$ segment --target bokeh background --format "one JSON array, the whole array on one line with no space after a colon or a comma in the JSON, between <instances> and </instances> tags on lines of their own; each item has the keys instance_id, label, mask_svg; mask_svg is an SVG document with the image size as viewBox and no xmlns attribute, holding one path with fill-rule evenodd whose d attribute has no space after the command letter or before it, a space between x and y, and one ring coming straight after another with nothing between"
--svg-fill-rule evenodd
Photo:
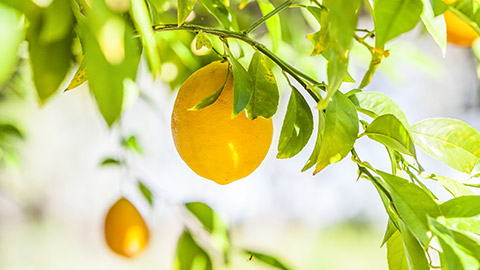
<instances>
[{"instance_id":1,"label":"bokeh background","mask_svg":"<svg viewBox=\"0 0 480 270\"><path fill-rule=\"evenodd\" d=\"M0 120L14 123L25 133L25 140L12 142L16 151L4 155L0 173L0 269L10 270L101 269L171 269L178 237L182 231L185 220L178 206L183 202L202 201L211 206L229 225L233 248L247 248L276 255L294 269L327 269L332 270L359 269L387 269L385 247L380 248L387 216L373 186L364 179L357 180L356 166L349 157L314 176L311 171L299 172L313 150L314 138L297 157L286 160L275 159L276 146L290 92L279 71L275 70L281 93L279 111L274 117L274 139L269 153L262 165L249 177L225 186L203 179L192 172L176 153L170 131L170 118L176 93L168 87L186 71L176 66L174 59L163 63L164 75L155 81L147 71L146 63L142 61L137 80L138 87L142 94L124 114L120 124L109 130L101 117L86 84L67 92L58 93L45 105L39 106L32 86L26 53L27 44L22 44L20 61L12 82L1 89ZM382 91L400 105L411 124L429 117L447 117L458 118L480 130L480 100L476 58L473 50L449 45L445 55L420 24L415 30L390 43L391 56L384 60L367 91ZM111 253L103 239L103 220L108 209L121 196L126 196L138 207L151 229L152 239L146 251L137 258L128 260ZM314 21L301 21L305 34L288 37L280 46L278 54L289 62L321 79L325 78L324 61L319 57L307 57L313 46L303 37L315 28ZM358 155L381 169L390 170L387 154L383 146L361 138L357 144ZM350 73L359 81L368 66L369 52L355 43L352 54ZM467 178L419 152L419 159L425 169L457 179ZM249 262L247 255L237 251L230 269L271 269L254 260ZM135 135L143 150L143 155L126 153L120 142L123 137ZM136 179L141 179L154 192L154 207L149 206L136 187ZM99 165L105 157L127 157L129 169ZM449 195L436 183L426 179L425 184L433 189L441 199ZM189 67L193 70L204 64L192 54L193 60L181 53L187 46L175 53L192 62ZM365 14L360 17L360 28L372 29L373 24ZM298 27L298 22L282 22L286 29ZM194 35L184 34L184 45L192 41ZM342 89L347 91L358 85L345 83ZM177 40L169 32L163 39ZM255 15L259 8L248 5ZM262 33L267 30L262 26L256 32ZM67 85L75 69L63 84ZM197 21L206 20L199 15Z\"/></svg>"}]
</instances>

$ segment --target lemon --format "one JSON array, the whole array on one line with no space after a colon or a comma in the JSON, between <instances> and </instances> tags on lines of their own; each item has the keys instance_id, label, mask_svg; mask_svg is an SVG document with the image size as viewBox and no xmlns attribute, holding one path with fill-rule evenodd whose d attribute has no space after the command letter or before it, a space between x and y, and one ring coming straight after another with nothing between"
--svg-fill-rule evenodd
<instances>
[{"instance_id":1,"label":"lemon","mask_svg":"<svg viewBox=\"0 0 480 270\"><path fill-rule=\"evenodd\" d=\"M214 93L221 88L227 77L229 67L227 62L213 62L197 71L189 77L179 89L173 109L171 126L174 142L179 155L194 172L203 177L214 181L219 184L227 184L250 175L263 161L270 147L273 134L273 127L272 120L259 117L254 120L249 120L243 112L232 118L233 98L233 77L231 73L221 94L213 104L197 111L188 110L206 97Z\"/></svg>"},{"instance_id":2,"label":"lemon","mask_svg":"<svg viewBox=\"0 0 480 270\"><path fill-rule=\"evenodd\" d=\"M461 46L468 47L472 46L473 42L478 38L478 34L471 26L449 10L444 11L444 18L446 23L447 31L447 41L454 44ZM444 0L445 3L450 4L456 2L456 0Z\"/></svg>"},{"instance_id":3,"label":"lemon","mask_svg":"<svg viewBox=\"0 0 480 270\"><path fill-rule=\"evenodd\" d=\"M149 240L149 230L143 218L133 204L125 198L121 198L110 208L106 216L104 228L105 239L107 244L112 251L120 255L127 257L134 257L143 251Z\"/></svg>"}]
</instances>

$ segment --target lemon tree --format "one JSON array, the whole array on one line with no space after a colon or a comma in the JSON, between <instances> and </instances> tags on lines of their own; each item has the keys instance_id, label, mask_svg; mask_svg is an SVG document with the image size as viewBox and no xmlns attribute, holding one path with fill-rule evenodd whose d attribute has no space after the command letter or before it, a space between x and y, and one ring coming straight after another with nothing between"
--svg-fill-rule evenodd
<instances>
[{"instance_id":1,"label":"lemon tree","mask_svg":"<svg viewBox=\"0 0 480 270\"><path fill-rule=\"evenodd\" d=\"M87 82L101 115L109 127L115 126L128 106L139 91L136 83L138 67L143 57L153 79L162 80L174 90L180 86L172 115L172 133L179 155L195 173L222 185L246 177L260 165L272 144L276 145L277 158L292 158L302 151L310 151L311 155L301 170L317 174L348 156L358 169L358 177L367 181L376 189L388 216L388 223L382 245L386 246L389 269L480 269L480 244L477 218L480 214L480 196L475 195L475 181L480 175L480 132L460 120L443 118L426 119L412 125L392 98L378 92L363 90L375 77L376 70L390 54L390 42L417 27L424 27L445 54L448 41L454 46L471 47L480 33L480 3L475 0L321 0L256 0L197 0L0 0L0 56L0 100L8 97L8 89L19 88L16 78L22 73L21 65L28 65L39 104L46 104L54 96ZM229 239L228 226L214 210L202 202L192 202L180 206L184 214L198 221L195 228L186 226L178 241L174 261L175 269L223 269L229 264L231 253L240 252L250 259L281 269L293 269L279 258L253 250L233 246ZM106 243L114 252L132 258L144 249L149 239L149 229L139 212L127 199L122 198L106 213L105 228ZM384 172L357 153L356 146L362 137L385 146L392 169ZM451 179L424 169L416 156L420 150L474 180L468 182ZM13 124L0 122L0 162L5 159L24 134ZM362 77L352 77L349 66L353 44L362 45L371 57ZM273 139L272 117L278 117L279 91L289 91L290 95L279 138ZM437 181L452 195L448 200L442 201L425 185L425 181ZM143 150L133 135L120 141L126 150L141 154ZM137 188L151 206L155 204L155 193L139 179ZM101 165L130 166L125 158L106 158ZM359 13L373 22L371 29L358 28ZM63 83L70 72L75 73L69 84ZM311 149L304 148L311 139L316 141ZM432 256L437 258L441 265L433 265ZM27 46L21 54L22 44Z\"/></svg>"}]
</instances>

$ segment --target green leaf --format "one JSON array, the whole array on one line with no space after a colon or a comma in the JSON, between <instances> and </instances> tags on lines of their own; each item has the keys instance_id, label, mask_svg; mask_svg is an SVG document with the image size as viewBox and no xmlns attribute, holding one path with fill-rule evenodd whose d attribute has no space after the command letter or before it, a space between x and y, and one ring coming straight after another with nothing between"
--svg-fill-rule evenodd
<instances>
[{"instance_id":1,"label":"green leaf","mask_svg":"<svg viewBox=\"0 0 480 270\"><path fill-rule=\"evenodd\" d=\"M200 202L190 202L185 204L186 208L201 222L206 231L208 231L211 235L212 240L214 244L218 249L222 251L224 257L224 261L228 264L230 253L230 241L228 233L228 228L222 220L217 214L214 210L204 203Z\"/></svg>"},{"instance_id":2,"label":"green leaf","mask_svg":"<svg viewBox=\"0 0 480 270\"><path fill-rule=\"evenodd\" d=\"M84 11L86 18L80 14L76 14L78 23L79 33L85 53L85 65L87 72L89 85L95 98L99 109L106 122L110 127L119 118L124 108L124 95L125 89L130 83L134 82L136 75L141 52L138 39L134 38L133 30L131 25L126 23L121 17L111 12L106 5L104 1L98 0L90 0L91 8L87 6Z\"/></svg>"},{"instance_id":3,"label":"green leaf","mask_svg":"<svg viewBox=\"0 0 480 270\"><path fill-rule=\"evenodd\" d=\"M85 82L86 80L87 82L87 75L85 67L83 63L81 64L80 64L74 76L67 87L64 91L68 91L73 89L79 86Z\"/></svg>"},{"instance_id":4,"label":"green leaf","mask_svg":"<svg viewBox=\"0 0 480 270\"><path fill-rule=\"evenodd\" d=\"M332 42L328 54L324 55L328 61L327 68L327 76L329 84L328 84L326 97L318 103L318 108L322 110L326 108L330 99L339 88L343 82L348 73L348 59L350 49L357 24L358 18L358 12L361 2L360 0L326 0L321 3L328 9L329 29L329 38Z\"/></svg>"},{"instance_id":5,"label":"green leaf","mask_svg":"<svg viewBox=\"0 0 480 270\"><path fill-rule=\"evenodd\" d=\"M2 38L2 42L0 42L0 59L2 59L2 62L0 66L0 88L8 79L12 74L15 68L15 66L18 60L18 52L20 44L23 38L23 28L21 19L21 15L15 10L5 5L0 3L0 35Z\"/></svg>"},{"instance_id":6,"label":"green leaf","mask_svg":"<svg viewBox=\"0 0 480 270\"><path fill-rule=\"evenodd\" d=\"M212 48L212 44L209 38L200 30L196 36L195 46L196 50L200 50L204 46L210 49Z\"/></svg>"},{"instance_id":7,"label":"green leaf","mask_svg":"<svg viewBox=\"0 0 480 270\"><path fill-rule=\"evenodd\" d=\"M318 157L320 153L320 150L322 143L323 130L325 129L325 114L322 110L318 110L319 114L319 120L317 136L316 142L314 148L314 149L308 160L302 169L302 173L303 172L309 169L314 165L317 163Z\"/></svg>"},{"instance_id":8,"label":"green leaf","mask_svg":"<svg viewBox=\"0 0 480 270\"><path fill-rule=\"evenodd\" d=\"M448 269L479 269L480 265L478 260L471 256L471 250L466 249L465 247L456 243L456 236L462 237L462 234L457 232L456 234L440 223L433 218L429 218L430 227L433 233L437 238L442 248L445 261ZM464 243L471 244L475 241L469 242L467 237L462 239Z\"/></svg>"},{"instance_id":9,"label":"green leaf","mask_svg":"<svg viewBox=\"0 0 480 270\"><path fill-rule=\"evenodd\" d=\"M234 84L233 87L233 116L237 115L245 109L249 102L252 96L253 91L253 87L252 80L249 74L245 69L233 56L229 51L229 60L232 66Z\"/></svg>"},{"instance_id":10,"label":"green leaf","mask_svg":"<svg viewBox=\"0 0 480 270\"><path fill-rule=\"evenodd\" d=\"M3 139L1 141L5 140L6 137L12 137L20 139L25 139L25 137L22 131L19 130L15 125L6 123L0 123L0 139Z\"/></svg>"},{"instance_id":11,"label":"green leaf","mask_svg":"<svg viewBox=\"0 0 480 270\"><path fill-rule=\"evenodd\" d=\"M381 246L382 246L390 240L395 233L396 232L398 232L398 230L395 225L391 218L389 218L388 221L384 236L383 240L382 241Z\"/></svg>"},{"instance_id":12,"label":"green leaf","mask_svg":"<svg viewBox=\"0 0 480 270\"><path fill-rule=\"evenodd\" d=\"M174 269L179 270L213 270L212 261L209 254L201 247L197 244L192 235L188 230L184 230L184 231L180 237L177 246L174 267Z\"/></svg>"},{"instance_id":13,"label":"green leaf","mask_svg":"<svg viewBox=\"0 0 480 270\"><path fill-rule=\"evenodd\" d=\"M447 10L448 6L443 0L432 0L431 2L434 13L434 16L438 16L443 13Z\"/></svg>"},{"instance_id":14,"label":"green leaf","mask_svg":"<svg viewBox=\"0 0 480 270\"><path fill-rule=\"evenodd\" d=\"M428 119L415 124L412 127L414 141L419 146L428 154L434 158L457 170L468 173L472 172L473 168L480 156L480 132L459 120L443 118Z\"/></svg>"},{"instance_id":15,"label":"green leaf","mask_svg":"<svg viewBox=\"0 0 480 270\"><path fill-rule=\"evenodd\" d=\"M279 100L279 94L277 84L273 73L268 66L266 61L262 54L257 51L253 56L249 66L248 71L252 81L253 89L252 96L246 108L248 117L251 119L255 119L259 116L266 118L271 118L276 113Z\"/></svg>"},{"instance_id":16,"label":"green leaf","mask_svg":"<svg viewBox=\"0 0 480 270\"><path fill-rule=\"evenodd\" d=\"M131 0L131 12L135 26L139 31L142 44L145 49L148 62L149 66L154 78L160 73L161 69L161 65L159 53L157 47L156 41L154 37L154 33L152 27L152 22L151 22L147 6L144 0Z\"/></svg>"},{"instance_id":17,"label":"green leaf","mask_svg":"<svg viewBox=\"0 0 480 270\"><path fill-rule=\"evenodd\" d=\"M44 9L42 17L42 26L39 39L41 43L47 44L59 41L71 35L73 22L74 24L73 15L70 5L70 1L60 0L53 0L48 7Z\"/></svg>"},{"instance_id":18,"label":"green leaf","mask_svg":"<svg viewBox=\"0 0 480 270\"><path fill-rule=\"evenodd\" d=\"M450 228L461 232L472 233L478 235L480 235L480 220L477 215L477 217L467 218L445 218L445 224Z\"/></svg>"},{"instance_id":19,"label":"green leaf","mask_svg":"<svg viewBox=\"0 0 480 270\"><path fill-rule=\"evenodd\" d=\"M441 212L446 218L459 217L472 217L480 215L480 196L476 196L472 195L473 196L463 196L452 199L440 205Z\"/></svg>"},{"instance_id":20,"label":"green leaf","mask_svg":"<svg viewBox=\"0 0 480 270\"><path fill-rule=\"evenodd\" d=\"M410 270L428 270L430 269L428 261L426 256L425 251L419 242L405 224L404 222L400 221L398 224L402 237L405 249L408 264Z\"/></svg>"},{"instance_id":21,"label":"green leaf","mask_svg":"<svg viewBox=\"0 0 480 270\"><path fill-rule=\"evenodd\" d=\"M480 157L476 162L470 174L472 178L473 177L480 177Z\"/></svg>"},{"instance_id":22,"label":"green leaf","mask_svg":"<svg viewBox=\"0 0 480 270\"><path fill-rule=\"evenodd\" d=\"M442 184L443 187L455 197L467 195L474 195L474 193L467 187L462 183L446 177L437 175L436 174L435 178L438 182Z\"/></svg>"},{"instance_id":23,"label":"green leaf","mask_svg":"<svg viewBox=\"0 0 480 270\"><path fill-rule=\"evenodd\" d=\"M409 270L407 259L405 251L401 234L397 229L387 242L387 252L388 270Z\"/></svg>"},{"instance_id":24,"label":"green leaf","mask_svg":"<svg viewBox=\"0 0 480 270\"><path fill-rule=\"evenodd\" d=\"M329 10L329 32L331 37L335 44L333 50L336 51L338 56L349 51L356 28L358 19L358 12L361 4L361 0L325 0L321 3Z\"/></svg>"},{"instance_id":25,"label":"green leaf","mask_svg":"<svg viewBox=\"0 0 480 270\"><path fill-rule=\"evenodd\" d=\"M151 207L153 207L154 203L154 197L152 192L142 181L138 181L137 183L139 191L140 191L143 197L144 197Z\"/></svg>"},{"instance_id":26,"label":"green leaf","mask_svg":"<svg viewBox=\"0 0 480 270\"><path fill-rule=\"evenodd\" d=\"M418 186L402 178L380 171L376 171L384 181L378 181L386 191L387 190L391 197L394 205L399 215L413 233L422 243L426 243L429 241L428 232L428 224L427 215L436 217L440 215L440 209L431 196Z\"/></svg>"},{"instance_id":27,"label":"green leaf","mask_svg":"<svg viewBox=\"0 0 480 270\"><path fill-rule=\"evenodd\" d=\"M349 98L353 103L358 111L364 113L369 116L375 119L379 116L387 114L392 114L399 120L403 123L404 127L409 128L408 122L403 112L399 106L392 100L387 96L379 92L358 92L352 95L349 95Z\"/></svg>"},{"instance_id":28,"label":"green leaf","mask_svg":"<svg viewBox=\"0 0 480 270\"><path fill-rule=\"evenodd\" d=\"M435 17L434 11L432 7L432 4L430 0L422 0L423 4L423 12L421 18L427 30L438 45L439 45L444 56L446 52L447 41L446 34L446 26L444 18L440 16L439 17Z\"/></svg>"},{"instance_id":29,"label":"green leaf","mask_svg":"<svg viewBox=\"0 0 480 270\"><path fill-rule=\"evenodd\" d=\"M320 8L312 6L308 6L307 9L317 20L322 28L315 33L309 34L305 37L315 46L310 56L318 55L323 53L329 49L331 44L329 32L329 23L330 23L328 10L324 8Z\"/></svg>"},{"instance_id":30,"label":"green leaf","mask_svg":"<svg viewBox=\"0 0 480 270\"><path fill-rule=\"evenodd\" d=\"M277 149L278 149L277 158L291 158L300 152L308 142L313 130L313 116L307 102L297 89L292 86L292 90L287 108L287 111L283 123Z\"/></svg>"},{"instance_id":31,"label":"green leaf","mask_svg":"<svg viewBox=\"0 0 480 270\"><path fill-rule=\"evenodd\" d=\"M383 50L386 43L402 34L411 30L416 26L420 19L423 8L422 0L376 0L374 7L374 20L376 39L376 47Z\"/></svg>"},{"instance_id":32,"label":"green leaf","mask_svg":"<svg viewBox=\"0 0 480 270\"><path fill-rule=\"evenodd\" d=\"M199 102L191 108L187 110L191 111L197 111L211 105L212 104L216 101L221 94L225 86L229 79L230 75L230 70L228 70L226 78L223 84L217 91L210 95L206 97Z\"/></svg>"},{"instance_id":33,"label":"green leaf","mask_svg":"<svg viewBox=\"0 0 480 270\"><path fill-rule=\"evenodd\" d=\"M196 2L195 0L177 0L177 22L178 26L181 26L182 25L193 10Z\"/></svg>"},{"instance_id":34,"label":"green leaf","mask_svg":"<svg viewBox=\"0 0 480 270\"><path fill-rule=\"evenodd\" d=\"M135 152L139 154L143 154L143 150L140 146L137 141L136 136L132 135L127 138L122 139L122 145L125 149L134 151Z\"/></svg>"},{"instance_id":35,"label":"green leaf","mask_svg":"<svg viewBox=\"0 0 480 270\"><path fill-rule=\"evenodd\" d=\"M272 51L275 52L277 51L279 44L282 38L282 34L281 27L280 18L278 14L275 14L266 21L265 23L270 34L271 39L272 43ZM257 0L257 2L261 11L264 17L266 15L275 9L275 7L268 1L270 0Z\"/></svg>"},{"instance_id":36,"label":"green leaf","mask_svg":"<svg viewBox=\"0 0 480 270\"><path fill-rule=\"evenodd\" d=\"M214 211L212 211L214 210L204 203L200 202L190 202L185 204L185 206L202 224L207 231L211 233L215 230L217 225L215 219L220 219L217 215Z\"/></svg>"},{"instance_id":37,"label":"green leaf","mask_svg":"<svg viewBox=\"0 0 480 270\"><path fill-rule=\"evenodd\" d=\"M394 115L390 114L386 114L378 117L369 125L364 134L373 140L383 144L388 147L399 152L416 157L415 149L413 141L410 136L408 131L400 121Z\"/></svg>"},{"instance_id":38,"label":"green leaf","mask_svg":"<svg viewBox=\"0 0 480 270\"><path fill-rule=\"evenodd\" d=\"M257 260L263 263L271 266L278 269L286 270L290 270L292 268L285 266L287 265L277 258L276 258L271 255L250 250L244 250L244 253L250 256L249 260L255 261Z\"/></svg>"},{"instance_id":39,"label":"green leaf","mask_svg":"<svg viewBox=\"0 0 480 270\"><path fill-rule=\"evenodd\" d=\"M225 3L220 0L199 0L199 1L209 12L211 14L220 22L225 29L238 30L238 26L235 15L231 12L230 8L224 4Z\"/></svg>"},{"instance_id":40,"label":"green leaf","mask_svg":"<svg viewBox=\"0 0 480 270\"><path fill-rule=\"evenodd\" d=\"M72 56L71 48L73 40L73 21L63 16L54 19L48 19L52 16L58 16L52 10L59 12L58 6L64 7L60 12L71 13L69 6L61 4L62 0L57 0L48 7L38 10L36 16L30 18L30 25L28 29L26 38L29 43L29 53L31 65L33 73L33 80L39 100L42 104L57 91L63 81L69 70ZM62 30L60 34L56 33L51 35L44 34L43 30L46 29L47 25L52 20L61 25L60 28L66 27L68 31ZM57 21L60 18L66 18L66 21Z\"/></svg>"},{"instance_id":41,"label":"green leaf","mask_svg":"<svg viewBox=\"0 0 480 270\"><path fill-rule=\"evenodd\" d=\"M101 163L100 165L102 166L111 165L120 165L123 163L117 159L111 158L105 158Z\"/></svg>"},{"instance_id":42,"label":"green leaf","mask_svg":"<svg viewBox=\"0 0 480 270\"><path fill-rule=\"evenodd\" d=\"M399 230L402 236L403 244L405 249L405 253L410 270L426 270L430 269L425 253L424 249L409 229L402 220L393 205L393 202L388 198L392 195L387 196L388 191L383 188L384 184L380 178L375 177L372 182L377 190L379 194L384 205L385 209L389 216L391 220Z\"/></svg>"},{"instance_id":43,"label":"green leaf","mask_svg":"<svg viewBox=\"0 0 480 270\"><path fill-rule=\"evenodd\" d=\"M313 174L316 174L330 164L336 163L345 157L353 147L358 135L359 125L358 115L353 104L345 95L340 92L336 92L329 103L326 109L325 122L325 128L322 137L322 141L319 152L316 168Z\"/></svg>"}]
</instances>

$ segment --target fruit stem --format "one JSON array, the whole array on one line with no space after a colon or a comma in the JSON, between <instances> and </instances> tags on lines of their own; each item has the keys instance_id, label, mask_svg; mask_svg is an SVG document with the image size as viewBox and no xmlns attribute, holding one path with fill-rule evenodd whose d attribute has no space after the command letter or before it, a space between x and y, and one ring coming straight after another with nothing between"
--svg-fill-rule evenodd
<instances>
[{"instance_id":1,"label":"fruit stem","mask_svg":"<svg viewBox=\"0 0 480 270\"><path fill-rule=\"evenodd\" d=\"M152 26L154 32L171 31L182 30L197 33L200 31L223 38L232 38L240 40L248 44L262 53L274 62L283 70L293 77L310 95L317 103L321 100L320 96L310 89L311 88L302 78L319 87L320 89L325 90L324 84L317 81L289 64L277 56L264 45L252 39L245 34L232 31L201 26L184 24L180 26L176 24L161 24Z\"/></svg>"},{"instance_id":2,"label":"fruit stem","mask_svg":"<svg viewBox=\"0 0 480 270\"><path fill-rule=\"evenodd\" d=\"M245 30L243 32L245 35L249 33L255 29L264 22L274 15L291 5L294 1L295 0L288 0L285 2L277 7L269 13L264 16L255 22Z\"/></svg>"}]
</instances>

